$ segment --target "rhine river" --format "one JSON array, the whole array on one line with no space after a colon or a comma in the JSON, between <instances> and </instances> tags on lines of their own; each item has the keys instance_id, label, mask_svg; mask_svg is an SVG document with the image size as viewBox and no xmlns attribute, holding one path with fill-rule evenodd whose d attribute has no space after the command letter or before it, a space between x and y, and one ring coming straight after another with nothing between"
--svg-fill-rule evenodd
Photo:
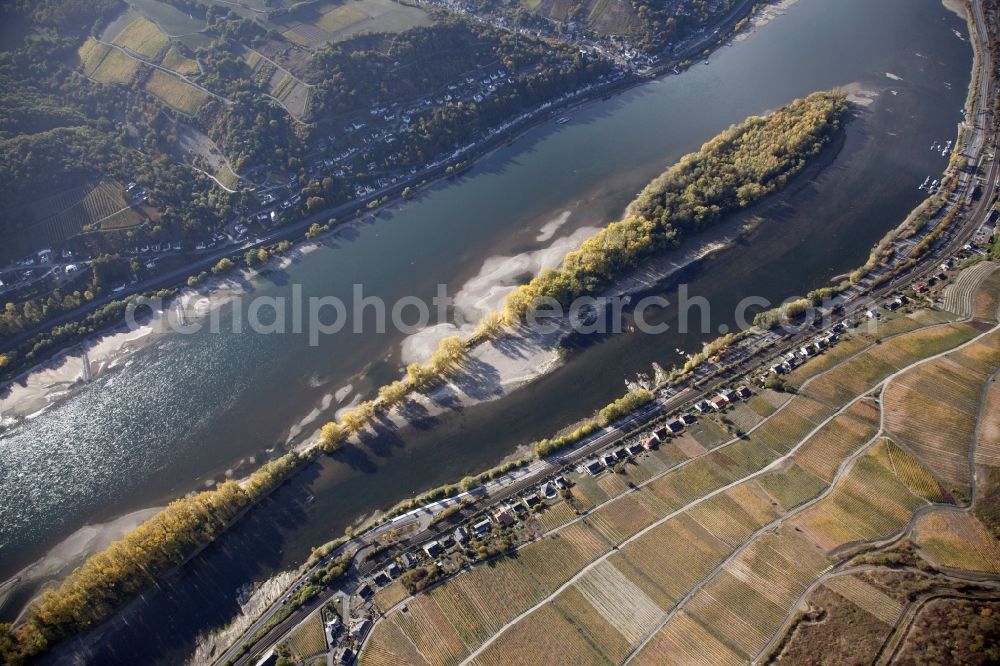
<instances>
[{"instance_id":1,"label":"rhine river","mask_svg":"<svg viewBox=\"0 0 1000 666\"><path fill-rule=\"evenodd\" d=\"M353 284L391 303L406 295L430 299L441 283L453 294L480 272L489 257L537 256L536 250L563 251L571 234L615 219L642 186L671 163L730 125L819 89L854 85L873 94L848 125L845 138L823 158L830 164L754 211L763 220L751 237L699 264L684 276L692 292L712 302L712 331L705 334L619 335L582 345L557 370L504 398L440 417L434 427L388 441L383 438L340 458L328 458L295 478L180 574L128 611L128 626L110 631L96 660L102 663L174 663L189 654L198 633L226 624L238 610L237 589L304 560L311 547L334 537L359 518L418 492L490 466L524 445L590 413L624 391L623 381L657 362L668 367L728 324L737 300L752 293L775 302L826 283L864 261L871 246L924 196L917 186L928 176L939 177L947 159L930 145L954 139L969 81L972 57L964 22L935 0L800 0L775 19L679 75L671 75L572 112L569 124L541 126L478 162L471 171L333 239L285 268L252 282L253 295L287 296L299 284L305 297L335 295L350 303ZM307 335L235 333L224 323L222 332L162 336L47 411L0 433L0 580L13 575L81 528L165 502L233 473L242 475L261 459L309 434L339 407L399 374L402 333L337 333L310 347Z\"/></svg>"}]
</instances>

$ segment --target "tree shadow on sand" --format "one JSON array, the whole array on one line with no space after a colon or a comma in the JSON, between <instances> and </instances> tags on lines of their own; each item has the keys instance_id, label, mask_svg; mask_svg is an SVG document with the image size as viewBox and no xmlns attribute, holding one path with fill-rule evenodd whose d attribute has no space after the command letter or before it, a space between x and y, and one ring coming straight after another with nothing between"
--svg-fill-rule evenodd
<instances>
[{"instance_id":1,"label":"tree shadow on sand","mask_svg":"<svg viewBox=\"0 0 1000 666\"><path fill-rule=\"evenodd\" d=\"M452 384L469 397L478 400L485 400L502 396L503 392L500 373L495 367L477 358L469 358L463 363L461 371L452 376Z\"/></svg>"}]
</instances>

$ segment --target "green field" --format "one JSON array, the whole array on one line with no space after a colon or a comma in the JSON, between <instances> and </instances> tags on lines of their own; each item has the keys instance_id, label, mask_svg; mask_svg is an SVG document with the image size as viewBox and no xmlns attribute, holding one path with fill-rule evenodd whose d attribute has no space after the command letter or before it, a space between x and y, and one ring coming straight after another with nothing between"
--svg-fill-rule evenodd
<instances>
[{"instance_id":1,"label":"green field","mask_svg":"<svg viewBox=\"0 0 1000 666\"><path fill-rule=\"evenodd\" d=\"M426 26L432 23L428 14L422 9L396 3L391 0L348 0L344 2L323 2L299 8L276 21L283 35L291 41L303 46L314 47L324 43L341 41L363 33L398 33L415 27Z\"/></svg>"},{"instance_id":2,"label":"green field","mask_svg":"<svg viewBox=\"0 0 1000 666\"><path fill-rule=\"evenodd\" d=\"M111 41L115 44L131 50L152 60L156 60L169 43L169 39L154 23L140 16L129 24Z\"/></svg>"},{"instance_id":3,"label":"green field","mask_svg":"<svg viewBox=\"0 0 1000 666\"><path fill-rule=\"evenodd\" d=\"M165 103L178 111L191 115L195 114L208 100L207 94L185 82L159 70L154 70L145 84L145 89Z\"/></svg>"},{"instance_id":4,"label":"green field","mask_svg":"<svg viewBox=\"0 0 1000 666\"><path fill-rule=\"evenodd\" d=\"M162 60L161 65L166 68L185 76L193 76L199 74L200 70L196 61L181 54L177 47L173 46L168 51Z\"/></svg>"},{"instance_id":5,"label":"green field","mask_svg":"<svg viewBox=\"0 0 1000 666\"><path fill-rule=\"evenodd\" d=\"M94 79L103 83L124 85L130 83L138 70L139 64L137 60L114 48L104 47L108 49L105 55L96 68L90 75Z\"/></svg>"}]
</instances>

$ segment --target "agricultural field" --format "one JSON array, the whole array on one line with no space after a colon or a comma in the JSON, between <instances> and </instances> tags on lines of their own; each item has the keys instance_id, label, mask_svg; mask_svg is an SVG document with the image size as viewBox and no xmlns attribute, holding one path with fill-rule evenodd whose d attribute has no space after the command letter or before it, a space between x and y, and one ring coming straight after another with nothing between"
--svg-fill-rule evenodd
<instances>
[{"instance_id":1,"label":"agricultural field","mask_svg":"<svg viewBox=\"0 0 1000 666\"><path fill-rule=\"evenodd\" d=\"M984 365L979 372L960 366L946 357L913 368L892 382L884 392L887 409L886 428L901 444L905 444L926 462L937 476L953 487L962 488L969 485L969 459L979 408L979 402L985 380L992 369Z\"/></svg>"},{"instance_id":2,"label":"agricultural field","mask_svg":"<svg viewBox=\"0 0 1000 666\"><path fill-rule=\"evenodd\" d=\"M790 523L801 530L825 551L831 551L849 544L883 538L902 529L916 509L927 504L928 500L917 494L881 462L886 458L872 451L856 459L847 473L840 477L829 494L794 518ZM885 446L884 442L876 446Z\"/></svg>"},{"instance_id":3,"label":"agricultural field","mask_svg":"<svg viewBox=\"0 0 1000 666\"><path fill-rule=\"evenodd\" d=\"M551 592L567 581L588 563L611 550L611 545L597 532L581 521L568 526L551 535L529 544L518 551L518 559L544 590Z\"/></svg>"},{"instance_id":4,"label":"agricultural field","mask_svg":"<svg viewBox=\"0 0 1000 666\"><path fill-rule=\"evenodd\" d=\"M139 67L139 62L133 58L116 49L104 46L107 50L104 56L88 76L101 83L127 85L134 79Z\"/></svg>"},{"instance_id":5,"label":"agricultural field","mask_svg":"<svg viewBox=\"0 0 1000 666\"><path fill-rule=\"evenodd\" d=\"M983 281L997 268L997 264L989 261L984 261L962 271L957 278L943 289L942 296L942 305L943 309L954 313L958 316L964 318L972 317L974 313L975 301L975 295Z\"/></svg>"},{"instance_id":6,"label":"agricultural field","mask_svg":"<svg viewBox=\"0 0 1000 666\"><path fill-rule=\"evenodd\" d=\"M604 658L613 663L621 663L627 655L631 646L619 630L611 623L587 600L576 586L571 586L558 595L552 603L557 612L580 631L588 642L599 650Z\"/></svg>"},{"instance_id":7,"label":"agricultural field","mask_svg":"<svg viewBox=\"0 0 1000 666\"><path fill-rule=\"evenodd\" d=\"M415 27L426 26L432 23L430 16L422 9L397 3L390 0L346 0L342 2L322 2L297 8L287 15L275 21L284 36L294 43L311 48L330 42L339 42L364 33L380 32L387 33L398 33Z\"/></svg>"},{"instance_id":8,"label":"agricultural field","mask_svg":"<svg viewBox=\"0 0 1000 666\"><path fill-rule=\"evenodd\" d=\"M541 586L524 566L515 558L501 558L457 576L447 585L435 588L430 594L451 622L465 645L473 649L498 631L504 624L540 600L542 593Z\"/></svg>"},{"instance_id":9,"label":"agricultural field","mask_svg":"<svg viewBox=\"0 0 1000 666\"><path fill-rule=\"evenodd\" d=\"M663 664L691 664L699 666L733 666L744 664L745 660L730 647L684 611L674 615L637 656L634 662L640 666L657 666Z\"/></svg>"},{"instance_id":10,"label":"agricultural field","mask_svg":"<svg viewBox=\"0 0 1000 666\"><path fill-rule=\"evenodd\" d=\"M973 305L973 317L979 321L997 322L1000 308L1000 270L996 270L985 280L975 294Z\"/></svg>"},{"instance_id":11,"label":"agricultural field","mask_svg":"<svg viewBox=\"0 0 1000 666\"><path fill-rule=\"evenodd\" d=\"M47 198L39 200L10 213L11 219L18 219L22 227L8 231L1 253L10 253L10 257L26 255L30 248L42 244L50 246L59 244L72 236L99 228L104 230L115 224L122 228L145 223L149 217L143 209L129 208L129 203L125 200L124 189L119 183L112 181L103 181L96 186L86 185L69 189Z\"/></svg>"},{"instance_id":12,"label":"agricultural field","mask_svg":"<svg viewBox=\"0 0 1000 666\"><path fill-rule=\"evenodd\" d=\"M163 58L160 64L164 67L184 76L194 76L200 74L200 69L196 61L183 55L176 46L171 46Z\"/></svg>"},{"instance_id":13,"label":"agricultural field","mask_svg":"<svg viewBox=\"0 0 1000 666\"><path fill-rule=\"evenodd\" d=\"M508 631L470 662L473 666L506 666L511 663L511 656L531 654L531 659L538 659L537 663L573 665L605 665L607 661L590 642L586 640L582 633L565 618L551 605L547 605L517 624L512 631Z\"/></svg>"},{"instance_id":14,"label":"agricultural field","mask_svg":"<svg viewBox=\"0 0 1000 666\"><path fill-rule=\"evenodd\" d=\"M872 654L902 619L907 601L862 575L836 575L835 567L904 532L920 508L955 504L935 454L937 440L919 428L925 420L969 443L955 457L967 469L985 379L1000 362L996 333L949 353L979 334L973 326L947 321L948 315L914 313L893 319L895 337L861 344L811 374L798 395L766 394L721 415L756 422L748 434L733 439L712 415L619 474L574 474L573 504L559 502L535 521L552 532L492 565L475 567L418 598L438 609L433 629L397 611L389 617L428 664L456 663L472 653L476 664L510 663L511 654L526 662L585 663L747 663L776 648L784 660L799 653L802 635L829 647L829 655ZM972 515L944 508L926 513L913 524L915 548L939 566L1000 573L1000 546ZM805 599L826 609L833 622L861 623L858 630L834 632L794 613ZM983 460L1000 458L999 426L987 418L981 431ZM426 634L451 631L465 650L440 655ZM376 664L374 655L400 654L399 635L391 634L361 660ZM662 467L666 451L678 455L672 467ZM945 408L959 411L966 425L948 417ZM936 354L944 355L899 373L901 369ZM657 459L662 468L654 471L645 461ZM872 391L892 375L884 392ZM532 612L499 631L532 606Z\"/></svg>"},{"instance_id":15,"label":"agricultural field","mask_svg":"<svg viewBox=\"0 0 1000 666\"><path fill-rule=\"evenodd\" d=\"M829 406L802 395L795 397L748 436L751 441L758 442L775 452L782 454L788 453L835 411Z\"/></svg>"},{"instance_id":16,"label":"agricultural field","mask_svg":"<svg viewBox=\"0 0 1000 666\"><path fill-rule=\"evenodd\" d=\"M112 43L144 57L155 62L169 44L169 38L151 21L143 17L138 17L126 26L118 35L111 39Z\"/></svg>"},{"instance_id":17,"label":"agricultural field","mask_svg":"<svg viewBox=\"0 0 1000 666\"><path fill-rule=\"evenodd\" d=\"M844 459L874 437L877 432L879 424L879 409L872 399L866 399L855 403L845 412L835 417L821 429L806 440L798 451L794 454L793 459L800 467L829 483L833 480L836 471Z\"/></svg>"},{"instance_id":18,"label":"agricultural field","mask_svg":"<svg viewBox=\"0 0 1000 666\"><path fill-rule=\"evenodd\" d=\"M145 90L158 98L169 106L185 114L193 115L208 101L209 97L206 93L185 82L159 70L153 70L145 84Z\"/></svg>"},{"instance_id":19,"label":"agricultural field","mask_svg":"<svg viewBox=\"0 0 1000 666\"><path fill-rule=\"evenodd\" d=\"M375 604L383 613L393 606L406 598L410 594L398 579L375 593Z\"/></svg>"},{"instance_id":20,"label":"agricultural field","mask_svg":"<svg viewBox=\"0 0 1000 666\"><path fill-rule=\"evenodd\" d=\"M818 496L827 487L822 479L809 472L792 460L778 469L771 471L758 477L757 481L761 488L785 511L789 511Z\"/></svg>"},{"instance_id":21,"label":"agricultural field","mask_svg":"<svg viewBox=\"0 0 1000 666\"><path fill-rule=\"evenodd\" d=\"M967 513L950 511L937 511L921 516L914 529L915 543L930 560L938 565L954 569L962 569L996 574L1000 574L1000 544L976 518Z\"/></svg>"},{"instance_id":22,"label":"agricultural field","mask_svg":"<svg viewBox=\"0 0 1000 666\"><path fill-rule=\"evenodd\" d=\"M652 523L657 516L636 499L632 493L618 498L588 515L584 521L598 532L611 544L618 544Z\"/></svg>"},{"instance_id":23,"label":"agricultural field","mask_svg":"<svg viewBox=\"0 0 1000 666\"><path fill-rule=\"evenodd\" d=\"M276 67L264 87L265 92L277 100L293 117L300 118L306 115L310 94L310 88L284 69Z\"/></svg>"},{"instance_id":24,"label":"agricultural field","mask_svg":"<svg viewBox=\"0 0 1000 666\"><path fill-rule=\"evenodd\" d=\"M407 604L406 612L399 612L392 615L392 621L400 630L406 640L410 642L412 650L418 652L431 664L455 664L470 651L462 641L454 627L435 600L430 595L420 595ZM378 642L370 639L369 644L374 646L377 655Z\"/></svg>"},{"instance_id":25,"label":"agricultural field","mask_svg":"<svg viewBox=\"0 0 1000 666\"><path fill-rule=\"evenodd\" d=\"M92 37L87 39L84 43L78 50L78 56L83 66L83 71L86 76L92 76L99 66L104 58L111 49L108 45L102 44Z\"/></svg>"},{"instance_id":26,"label":"agricultural field","mask_svg":"<svg viewBox=\"0 0 1000 666\"><path fill-rule=\"evenodd\" d=\"M410 639L405 635L396 622L382 622L375 627L371 634L365 654L365 658L371 663L387 666L424 666L428 664Z\"/></svg>"},{"instance_id":27,"label":"agricultural field","mask_svg":"<svg viewBox=\"0 0 1000 666\"><path fill-rule=\"evenodd\" d=\"M310 657L326 651L327 646L322 618L319 613L315 613L304 622L300 623L289 636L286 643L296 661L302 661Z\"/></svg>"},{"instance_id":28,"label":"agricultural field","mask_svg":"<svg viewBox=\"0 0 1000 666\"><path fill-rule=\"evenodd\" d=\"M975 464L984 465L995 467L1000 467L1000 382L994 381L988 385L982 410L975 452Z\"/></svg>"},{"instance_id":29,"label":"agricultural field","mask_svg":"<svg viewBox=\"0 0 1000 666\"><path fill-rule=\"evenodd\" d=\"M572 585L586 601L584 608L588 606L594 610L624 638L629 646L639 642L657 626L665 612L657 605L654 600L633 583L609 561L602 560Z\"/></svg>"}]
</instances>

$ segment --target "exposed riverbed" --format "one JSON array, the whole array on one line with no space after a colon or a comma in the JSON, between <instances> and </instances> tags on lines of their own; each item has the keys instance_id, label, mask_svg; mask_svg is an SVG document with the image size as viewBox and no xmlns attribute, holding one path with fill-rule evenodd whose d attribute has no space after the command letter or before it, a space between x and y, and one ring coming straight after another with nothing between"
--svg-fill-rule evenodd
<instances>
[{"instance_id":1,"label":"exposed riverbed","mask_svg":"<svg viewBox=\"0 0 1000 666\"><path fill-rule=\"evenodd\" d=\"M744 217L760 219L751 235L684 272L691 291L712 302L711 331L651 336L627 333L581 344L556 370L503 398L417 420L419 427L381 433L303 473L188 568L179 578L131 609L128 626L108 636L100 661L175 661L190 652L196 634L223 624L237 611L237 589L305 559L310 550L361 517L416 492L491 465L520 446L584 416L622 392L624 380L656 363L672 365L733 321L734 304L751 293L776 301L809 289L863 262L870 247L923 197L916 185L944 168L947 159L928 146L953 139L967 88L971 56L963 21L933 0L801 0L703 64L574 112L569 125L546 124L484 159L462 178L444 183L378 219L344 231L294 263L242 286L256 295L287 296L298 283L306 296L336 295L350 304L353 283L389 302L410 294L429 300L440 282L457 298L452 326L469 325L514 282L559 258L592 228L616 218L639 189L666 166L731 124L821 88L854 85L866 101L827 168ZM252 466L270 451L301 441L338 409L398 374L402 353L415 358L432 345L431 335L412 337L400 332L332 335L313 348L305 335L235 334L224 324L223 332L160 336L35 418L16 425L0 437L0 577L11 576L81 528L152 506ZM673 307L657 315L674 323Z\"/></svg>"}]
</instances>

